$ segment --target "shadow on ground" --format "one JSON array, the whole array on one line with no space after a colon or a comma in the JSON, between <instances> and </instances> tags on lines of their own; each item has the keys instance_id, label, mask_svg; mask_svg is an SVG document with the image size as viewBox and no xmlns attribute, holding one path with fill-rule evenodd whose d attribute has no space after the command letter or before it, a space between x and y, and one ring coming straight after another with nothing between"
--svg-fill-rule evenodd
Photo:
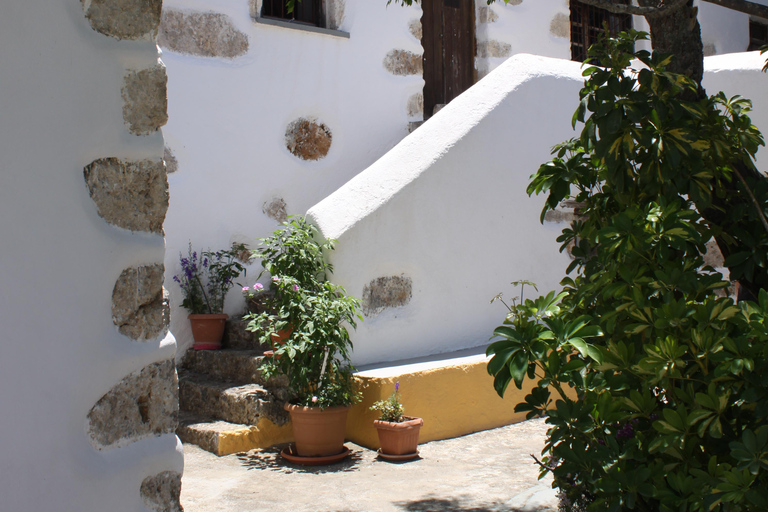
<instances>
[{"instance_id":1,"label":"shadow on ground","mask_svg":"<svg viewBox=\"0 0 768 512\"><path fill-rule=\"evenodd\" d=\"M394 502L397 506L408 512L520 512L521 509L515 508L511 508L508 504L500 502L482 503L477 503L468 498L448 498L428 497L422 499L404 502Z\"/></svg>"},{"instance_id":2,"label":"shadow on ground","mask_svg":"<svg viewBox=\"0 0 768 512\"><path fill-rule=\"evenodd\" d=\"M359 468L359 464L362 459L362 452L358 450L352 450L349 456L337 463L333 464L316 466L300 465L291 463L280 455L281 450L289 445L287 444L281 444L269 448L253 450L249 452L238 453L237 456L243 466L250 470L256 469L261 470L269 470L281 472L288 474L293 473L305 473L320 474L357 471Z\"/></svg>"}]
</instances>

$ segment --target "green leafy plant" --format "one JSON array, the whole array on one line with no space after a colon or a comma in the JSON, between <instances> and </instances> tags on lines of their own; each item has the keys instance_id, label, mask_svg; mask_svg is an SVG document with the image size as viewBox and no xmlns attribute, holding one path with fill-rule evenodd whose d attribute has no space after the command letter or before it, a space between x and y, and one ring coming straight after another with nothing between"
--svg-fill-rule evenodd
<instances>
[{"instance_id":1,"label":"green leafy plant","mask_svg":"<svg viewBox=\"0 0 768 512\"><path fill-rule=\"evenodd\" d=\"M262 344L266 344L286 333L291 332L284 343L275 347L274 356L261 367L266 376L287 375L293 404L324 407L352 404L359 400L359 394L355 389L350 361L352 345L347 326L356 327L356 320L361 318L359 300L348 296L342 287L327 281L327 274L332 271L331 265L326 262L323 251L333 249L335 240L320 242L318 230L302 217L291 217L282 228L260 241L260 248L254 255L262 259L263 273L271 274L271 294L265 294L265 311L246 315L247 330L258 333Z\"/></svg>"},{"instance_id":2,"label":"green leafy plant","mask_svg":"<svg viewBox=\"0 0 768 512\"><path fill-rule=\"evenodd\" d=\"M380 420L390 422L394 422L399 423L405 421L404 415L404 407L400 401L399 386L399 382L396 382L394 392L386 399L375 402L370 408L371 411L376 411L380 412Z\"/></svg>"},{"instance_id":3,"label":"green leafy plant","mask_svg":"<svg viewBox=\"0 0 768 512\"><path fill-rule=\"evenodd\" d=\"M502 396L511 382L520 388L526 375L537 384L515 411L527 411L529 417L546 416L549 429L541 463L543 473L552 472L566 502L577 509L623 511L759 511L768 506L768 291L760 290L756 301L735 302L726 296L727 281L704 261L705 244L715 236L745 237L736 227L738 218L750 226L750 253L731 257L732 279L765 262L767 231L760 226L766 209L764 190L750 188L739 179L739 169L754 169L754 154L764 140L748 118L749 102L739 97L728 98L721 93L697 102L680 97L697 86L687 78L664 70L671 57L631 50L643 34L632 31L591 50L591 55L601 66L588 67L573 123L584 123L580 137L555 146L553 160L541 166L528 187L529 194L547 193L543 215L567 199L578 204L577 217L558 239L574 257L560 291L514 303L488 350L495 389ZM729 179L742 182L740 207L720 212L721 224L702 217ZM633 58L644 67L632 68Z\"/></svg>"},{"instance_id":4,"label":"green leafy plant","mask_svg":"<svg viewBox=\"0 0 768 512\"><path fill-rule=\"evenodd\" d=\"M187 256L180 254L180 262L181 272L172 278L180 287L184 296L184 300L181 305L192 314L209 314L222 313L227 292L235 284L234 280L245 272L245 268L239 258L248 251L244 244L233 244L229 250L194 252L190 242Z\"/></svg>"}]
</instances>

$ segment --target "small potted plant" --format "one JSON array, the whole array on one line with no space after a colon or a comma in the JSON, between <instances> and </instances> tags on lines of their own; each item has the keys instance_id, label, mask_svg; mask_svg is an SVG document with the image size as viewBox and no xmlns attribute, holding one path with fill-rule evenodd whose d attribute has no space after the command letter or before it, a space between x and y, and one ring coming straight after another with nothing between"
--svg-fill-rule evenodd
<instances>
[{"instance_id":1,"label":"small potted plant","mask_svg":"<svg viewBox=\"0 0 768 512\"><path fill-rule=\"evenodd\" d=\"M223 313L225 295L234 284L234 280L246 269L239 260L247 249L243 244L233 244L230 250L194 252L190 243L187 257L180 253L181 273L172 278L179 285L184 296L181 306L188 310L194 341L193 350L211 350L220 348L228 315Z\"/></svg>"},{"instance_id":2,"label":"small potted plant","mask_svg":"<svg viewBox=\"0 0 768 512\"><path fill-rule=\"evenodd\" d=\"M343 445L346 429L346 418L350 406L360 400L352 378L353 368L350 363L352 345L347 328L356 326L356 319L361 319L358 300L348 296L343 288L328 281L326 276L332 269L325 259L324 251L333 249L335 240L320 242L318 230L302 217L291 217L283 227L261 241L261 247L255 254L271 277L271 294L266 295L264 312L246 315L249 321L247 329L258 333L263 345L282 339L281 343L274 343L274 354L262 366L264 377L286 375L291 398L285 407L291 415L295 444L290 455L307 458L344 456L346 452Z\"/></svg>"},{"instance_id":3,"label":"small potted plant","mask_svg":"<svg viewBox=\"0 0 768 512\"><path fill-rule=\"evenodd\" d=\"M381 447L379 453L384 458L396 460L405 460L418 456L418 440L420 429L423 424L423 418L404 416L404 408L400 400L399 387L399 382L397 382L393 393L385 400L377 401L369 409L380 412L380 418L374 421Z\"/></svg>"}]
</instances>

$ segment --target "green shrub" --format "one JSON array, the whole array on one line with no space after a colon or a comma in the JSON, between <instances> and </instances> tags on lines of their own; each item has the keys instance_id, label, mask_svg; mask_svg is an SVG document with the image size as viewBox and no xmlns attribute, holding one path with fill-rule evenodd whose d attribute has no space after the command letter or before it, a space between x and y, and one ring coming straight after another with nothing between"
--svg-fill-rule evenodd
<instances>
[{"instance_id":1,"label":"green shrub","mask_svg":"<svg viewBox=\"0 0 768 512\"><path fill-rule=\"evenodd\" d=\"M514 302L487 353L494 355L487 366L500 396L512 381L519 389L525 376L539 383L516 408L530 417L545 415L549 428L541 472L552 471L557 485L573 505L591 510L686 511L765 511L768 507L768 294L762 289L757 303L727 299L722 275L704 264L705 243L723 233L723 226L701 216L727 181L737 179L735 164L751 167L762 138L747 116L749 101L719 94L698 102L680 99L682 92L696 87L688 78L664 71L669 58L632 51L632 44L644 35L631 31L592 54L604 67L589 67L573 123L585 123L580 137L555 147L553 160L541 166L528 188L529 194L548 193L543 215L568 198L578 204L577 219L559 237L563 250L570 246L573 259L561 292ZM739 212L721 212L723 216L742 215L754 222L765 212L766 202L752 201L744 189L744 206ZM765 261L766 231L752 231L753 250L742 258L755 264ZM633 57L643 64L642 70L631 67Z\"/></svg>"}]
</instances>

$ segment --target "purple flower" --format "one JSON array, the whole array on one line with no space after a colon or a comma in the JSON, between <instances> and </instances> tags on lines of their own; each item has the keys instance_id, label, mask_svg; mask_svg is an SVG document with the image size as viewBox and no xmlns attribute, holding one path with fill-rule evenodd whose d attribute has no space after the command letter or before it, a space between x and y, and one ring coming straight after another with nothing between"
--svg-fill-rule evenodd
<instances>
[{"instance_id":1,"label":"purple flower","mask_svg":"<svg viewBox=\"0 0 768 512\"><path fill-rule=\"evenodd\" d=\"M399 390L399 381L397 381L395 385L395 392L398 392Z\"/></svg>"},{"instance_id":2,"label":"purple flower","mask_svg":"<svg viewBox=\"0 0 768 512\"><path fill-rule=\"evenodd\" d=\"M257 291L259 291L263 290L264 286L260 283L257 283L253 285L253 289Z\"/></svg>"},{"instance_id":3,"label":"purple flower","mask_svg":"<svg viewBox=\"0 0 768 512\"><path fill-rule=\"evenodd\" d=\"M298 292L299 290L299 286L296 284L294 284L292 288L294 292Z\"/></svg>"},{"instance_id":4,"label":"purple flower","mask_svg":"<svg viewBox=\"0 0 768 512\"><path fill-rule=\"evenodd\" d=\"M175 282L181 284L180 281L180 280L178 276L174 276L173 279Z\"/></svg>"}]
</instances>

